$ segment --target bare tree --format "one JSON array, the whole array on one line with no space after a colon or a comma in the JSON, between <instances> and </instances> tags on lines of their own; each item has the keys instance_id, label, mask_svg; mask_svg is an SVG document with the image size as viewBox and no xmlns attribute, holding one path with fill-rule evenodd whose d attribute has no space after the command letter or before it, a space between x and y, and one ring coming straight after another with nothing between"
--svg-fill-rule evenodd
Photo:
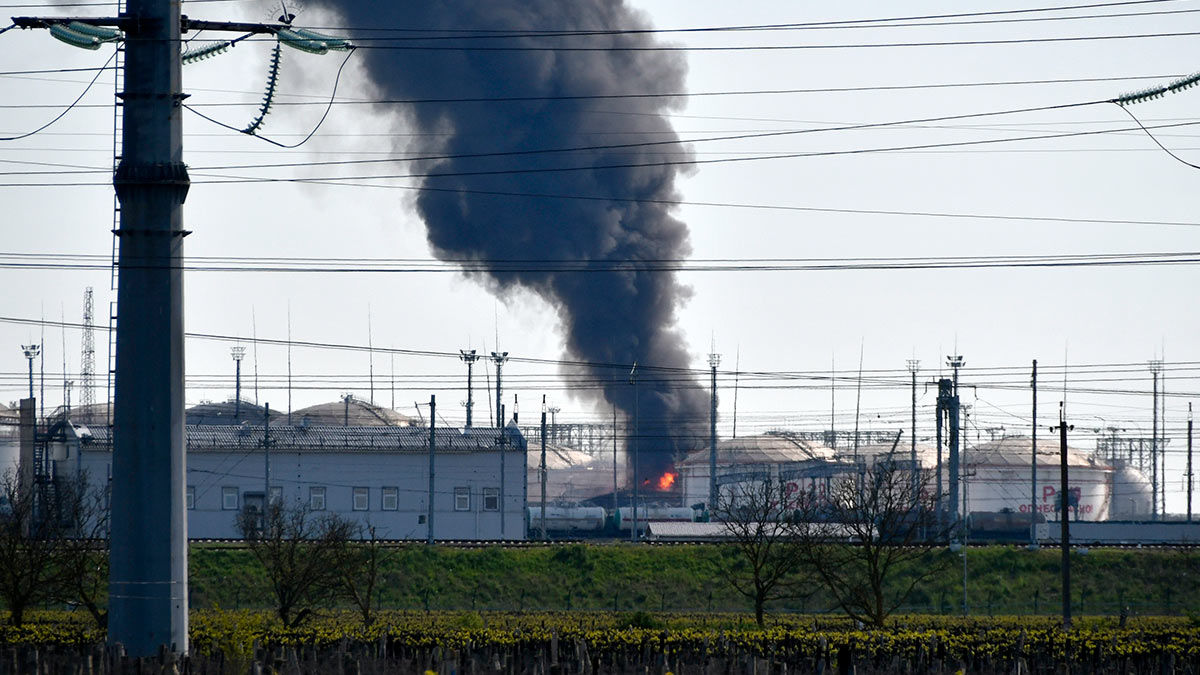
<instances>
[{"instance_id":1,"label":"bare tree","mask_svg":"<svg viewBox=\"0 0 1200 675\"><path fill-rule=\"evenodd\" d=\"M109 558L108 554L109 514L105 488L90 488L86 475L63 486L63 506L74 526L73 536L66 538L61 553L61 566L63 577L57 591L57 600L69 603L77 603L89 612L100 628L107 628L107 590L109 579Z\"/></svg>"},{"instance_id":2,"label":"bare tree","mask_svg":"<svg viewBox=\"0 0 1200 675\"><path fill-rule=\"evenodd\" d=\"M13 625L21 625L29 608L57 597L66 576L63 563L63 554L73 530L69 504L64 508L63 499L79 491L70 485L63 489L52 489L47 483L27 483L20 480L17 473L10 470L0 480L0 586L0 595L10 612L9 622Z\"/></svg>"},{"instance_id":3,"label":"bare tree","mask_svg":"<svg viewBox=\"0 0 1200 675\"><path fill-rule=\"evenodd\" d=\"M393 550L389 548L378 538L375 526L367 525L361 529L362 540L348 545L344 560L339 569L342 589L360 612L364 625L369 626L374 623L374 612L377 608L373 603L382 567L393 556Z\"/></svg>"},{"instance_id":4,"label":"bare tree","mask_svg":"<svg viewBox=\"0 0 1200 675\"><path fill-rule=\"evenodd\" d=\"M238 514L237 525L255 557L264 567L275 599L277 615L286 628L295 628L307 620L317 605L335 598L342 589L341 566L346 562L349 543L355 533L356 525L334 514L319 514L300 504L289 507L277 501L268 505L263 512L247 510Z\"/></svg>"},{"instance_id":5,"label":"bare tree","mask_svg":"<svg viewBox=\"0 0 1200 675\"><path fill-rule=\"evenodd\" d=\"M769 477L732 485L719 493L713 513L715 519L723 522L726 536L736 552L736 560L727 571L726 578L733 588L753 602L756 621L761 627L764 623L765 606L770 600L801 597L807 586L805 541L796 535L789 521L788 497L782 483Z\"/></svg>"},{"instance_id":6,"label":"bare tree","mask_svg":"<svg viewBox=\"0 0 1200 675\"><path fill-rule=\"evenodd\" d=\"M873 466L853 475L843 476L832 483L827 499L803 501L793 528L803 543L804 560L841 610L851 618L875 626L883 626L887 618L907 600L916 586L940 572L950 559L939 549L942 538L931 518L933 502L927 491L929 474L900 464L889 453L878 457Z\"/></svg>"}]
</instances>

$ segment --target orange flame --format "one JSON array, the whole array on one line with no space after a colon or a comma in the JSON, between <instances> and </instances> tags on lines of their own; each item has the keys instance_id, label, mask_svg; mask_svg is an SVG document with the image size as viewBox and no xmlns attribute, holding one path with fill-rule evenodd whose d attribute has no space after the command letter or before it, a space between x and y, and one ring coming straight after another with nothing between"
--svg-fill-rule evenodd
<instances>
[{"instance_id":1,"label":"orange flame","mask_svg":"<svg viewBox=\"0 0 1200 675\"><path fill-rule=\"evenodd\" d=\"M674 484L678 474L674 472L668 471L658 478L657 486L659 490L664 491L671 490Z\"/></svg>"}]
</instances>

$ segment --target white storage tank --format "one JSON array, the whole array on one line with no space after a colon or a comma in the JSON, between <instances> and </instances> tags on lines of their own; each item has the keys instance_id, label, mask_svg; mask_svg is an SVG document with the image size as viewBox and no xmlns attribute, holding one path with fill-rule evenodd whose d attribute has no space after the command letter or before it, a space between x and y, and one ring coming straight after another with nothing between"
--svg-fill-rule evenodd
<instances>
[{"instance_id":1,"label":"white storage tank","mask_svg":"<svg viewBox=\"0 0 1200 675\"><path fill-rule=\"evenodd\" d=\"M685 507L657 507L653 506L639 507L637 511L638 528L639 532L643 532L648 522L696 522L697 514L695 510ZM616 518L618 530L628 533L633 527L633 507L623 507L618 509Z\"/></svg>"},{"instance_id":2,"label":"white storage tank","mask_svg":"<svg viewBox=\"0 0 1200 675\"><path fill-rule=\"evenodd\" d=\"M602 507L565 506L555 506L547 505L545 513L545 529L550 532L582 535L599 533L605 528L606 512ZM527 519L530 536L535 536L535 532L539 534L543 531L542 509L540 505L527 507Z\"/></svg>"}]
</instances>

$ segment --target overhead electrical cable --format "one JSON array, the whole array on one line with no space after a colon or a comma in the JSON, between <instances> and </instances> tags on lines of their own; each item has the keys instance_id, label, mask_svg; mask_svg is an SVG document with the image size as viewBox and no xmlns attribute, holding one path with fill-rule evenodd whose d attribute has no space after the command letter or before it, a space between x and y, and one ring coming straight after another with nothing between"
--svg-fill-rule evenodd
<instances>
[{"instance_id":1,"label":"overhead electrical cable","mask_svg":"<svg viewBox=\"0 0 1200 675\"><path fill-rule=\"evenodd\" d=\"M501 31L491 29L396 27L365 26L357 27L333 26L314 26L319 29L342 30L380 31L411 33L446 33L467 35L483 33L503 36L513 34L519 35L568 34L636 34L744 31L787 29L826 26L850 26L901 21L912 21L1070 11L1085 9L1100 9L1127 6L1166 4L1185 0L1130 0L1121 2L1078 4L1047 7L936 14L813 22L715 26L701 27L625 29L584 29L566 30L546 29L539 31L521 30Z\"/></svg>"},{"instance_id":2,"label":"overhead electrical cable","mask_svg":"<svg viewBox=\"0 0 1200 675\"><path fill-rule=\"evenodd\" d=\"M334 100L332 105L362 105L482 103L669 98L694 98L705 97L813 94L985 87L1050 85L1159 79L1179 77L1178 73L1161 75L1119 76L963 82L836 87L820 87L754 90L723 90L692 92L663 92L559 95L502 96L484 97L432 97L368 99L360 98ZM312 101L275 101L273 106L329 105L325 94L276 94L282 96L320 98ZM188 104L194 107L236 107L258 105L257 101L213 102ZM58 107L62 104L48 103L0 104L1 109L22 109ZM191 91L244 94L259 94L255 92L215 88L190 88ZM75 69L60 70L0 72L0 76L44 73L67 72ZM78 107L92 108L111 107L111 104L85 104ZM83 83L83 81L54 79L45 81Z\"/></svg>"},{"instance_id":3,"label":"overhead electrical cable","mask_svg":"<svg viewBox=\"0 0 1200 675\"><path fill-rule=\"evenodd\" d=\"M290 345L294 347L387 354L421 357L434 357L457 361L461 359L461 352L376 346L319 341L295 340L199 332L186 332L185 338L246 344L256 340L260 345L285 347ZM613 369L615 376L626 375L631 363L601 362L551 358L524 357L510 354L510 362L559 367L572 366ZM1145 369L1145 362L1116 362L1095 364L1039 365L1047 375L1078 371L1086 368L1119 367L1138 368L1139 376ZM86 327L81 323L35 318L0 316L0 323L27 326L81 330ZM970 372L972 376L984 371L1010 371L1015 377L1011 388L1028 390L1027 363L1013 366L971 367ZM785 376L816 381L824 380L828 383L830 375L828 370L800 371L763 371L739 370L742 377L754 374ZM706 376L712 372L708 367L693 368L644 365L639 362L639 369L662 374L683 374ZM910 372L903 368L888 370L864 370L864 373L889 373L894 375L897 386L910 387ZM857 381L857 369L845 369L837 379L849 384ZM1165 365L1194 367L1200 365L1200 361L1178 361ZM1137 381L1145 380L1144 374ZM727 375L731 371L719 371Z\"/></svg>"},{"instance_id":4,"label":"overhead electrical cable","mask_svg":"<svg viewBox=\"0 0 1200 675\"><path fill-rule=\"evenodd\" d=\"M294 177L240 176L219 177L206 180L193 180L191 184L224 185L265 183L296 183L358 187L378 187L398 189L425 189L411 186L379 186L358 182L391 179L436 178L475 176L496 176L670 166L688 166L742 163L758 161L856 155L955 147L963 147L1086 136L1131 131L1135 128L1120 128L1005 138L838 150L759 155L747 157L731 157L609 164L465 171L447 171L399 174L376 174L351 176ZM17 182L13 183L0 183L0 187L93 187L108 186L106 182ZM1199 121L1161 125L1152 128L1171 128L1197 125ZM100 173L98 169L77 171L47 172L56 175L79 173ZM535 154L548 151L516 151L508 154ZM223 170L227 167L197 167L205 171ZM340 163L360 163L380 160L348 160ZM802 133L801 132L772 132L773 135ZM321 162L297 164L320 166ZM275 164L271 168L285 167L289 164ZM612 201L621 201L620 197L614 197ZM418 161L412 158L403 161Z\"/></svg>"},{"instance_id":5,"label":"overhead electrical cable","mask_svg":"<svg viewBox=\"0 0 1200 675\"><path fill-rule=\"evenodd\" d=\"M449 46L427 45L360 45L360 49L396 51L431 52L669 52L742 52L765 51L795 51L841 49L868 49L1035 44L1189 37L1200 35L1200 31L1183 31L1106 35L1070 36L1035 38L960 40L954 41L925 41L870 43L746 45L689 46L685 45L623 46Z\"/></svg>"},{"instance_id":6,"label":"overhead electrical cable","mask_svg":"<svg viewBox=\"0 0 1200 675\"><path fill-rule=\"evenodd\" d=\"M350 48L337 70L331 93L324 112L314 127L299 141L293 144L286 144L261 135L256 133L258 125L254 124L245 129L239 129L211 117L200 112L190 105L184 104L184 108L204 119L227 129L251 136L275 146L286 149L293 149L301 146L308 142L317 132L321 127L330 113L336 98L336 94L343 70L356 48ZM271 102L269 101L264 103L259 116L256 120L260 124L262 118ZM276 50L276 67L278 63L278 44Z\"/></svg>"},{"instance_id":7,"label":"overhead electrical cable","mask_svg":"<svg viewBox=\"0 0 1200 675\"><path fill-rule=\"evenodd\" d=\"M227 272L331 274L398 273L446 273L485 272L495 275L535 272L544 273L681 272L732 272L890 270L1089 267L1098 266L1189 265L1200 263L1200 251L1173 252L1013 255L822 258L741 258L673 260L469 259L356 260L294 259L276 262L266 259L243 261L197 261L169 267L190 272ZM75 261L60 258L52 261L5 260L0 256L0 269L89 270L111 269L111 264L98 259ZM121 263L121 269L165 269L161 263L153 262L141 263L135 258Z\"/></svg>"},{"instance_id":8,"label":"overhead electrical cable","mask_svg":"<svg viewBox=\"0 0 1200 675\"><path fill-rule=\"evenodd\" d=\"M1055 110L1061 110L1107 103L1107 99L1089 101L930 117L880 122L847 124L814 128L778 130L696 138L690 138L685 141L675 138L663 140L613 144L599 144L567 147L514 150L480 153L441 154L411 157L369 160L348 160L344 161L230 165L213 167L195 167L196 170L225 170L255 168L270 168L399 162L417 162L552 154L665 146L676 146L684 142L690 144L787 137L818 133L871 129L892 126L908 125ZM620 165L611 168L632 168L639 165ZM592 165L586 168L609 168L602 166ZM573 169L564 168L555 170L581 170L582 167ZM402 177L427 177L424 174ZM455 172L435 175L459 175ZM343 180L357 180L361 178L348 177Z\"/></svg>"},{"instance_id":9,"label":"overhead electrical cable","mask_svg":"<svg viewBox=\"0 0 1200 675\"><path fill-rule=\"evenodd\" d=\"M65 108L55 117L38 128L26 133L5 137L0 137L0 141L13 141L18 140L32 136L40 132L49 127L61 119L74 108L91 89L107 66L115 59L116 52L115 50L102 67L73 102Z\"/></svg>"},{"instance_id":10,"label":"overhead electrical cable","mask_svg":"<svg viewBox=\"0 0 1200 675\"><path fill-rule=\"evenodd\" d=\"M368 37L351 32L351 37L358 42L375 40L408 41L481 40L557 38L600 37L647 34L710 33L731 32L741 33L822 30L847 30L917 28L956 26L996 25L1020 23L1115 19L1192 14L1200 11L1196 9L1178 9L1062 16L1028 17L989 19L972 19L960 21L923 21L884 23L857 23L847 22L718 27L695 29L631 29L524 32L489 32L460 34L420 35ZM338 26L337 30L348 31L360 30L366 32L384 31L389 29L349 29Z\"/></svg>"},{"instance_id":11,"label":"overhead electrical cable","mask_svg":"<svg viewBox=\"0 0 1200 675\"><path fill-rule=\"evenodd\" d=\"M532 167L484 170L438 171L397 174L377 174L350 176L291 177L238 177L193 181L194 184L287 183L335 183L370 180L517 175L674 166L695 166L740 163L775 160L857 155L954 147L963 147L1088 136L1134 130L1134 128L1079 131L1017 137L864 148L844 150L815 151L772 154L747 157L733 157L605 164L588 164L554 167ZM1172 128L1196 125L1200 122L1185 122L1159 126L1155 128ZM496 153L515 155L567 151L514 151L510 153ZM205 171L224 170L225 166L196 167ZM379 160L346 160L349 164L375 162ZM58 185L89 185L86 183L64 183ZM795 132L774 132L773 135L799 133ZM289 165L279 164L263 168L275 168ZM14 185L44 186L36 183ZM321 165L321 162L295 164ZM402 161L421 161L430 157ZM647 142L654 146L660 142ZM13 185L0 183L0 187Z\"/></svg>"},{"instance_id":12,"label":"overhead electrical cable","mask_svg":"<svg viewBox=\"0 0 1200 675\"><path fill-rule=\"evenodd\" d=\"M52 74L59 73L82 72L103 71L111 69L108 65L101 67L60 68L12 71L0 71L0 76L22 75L35 74Z\"/></svg>"}]
</instances>

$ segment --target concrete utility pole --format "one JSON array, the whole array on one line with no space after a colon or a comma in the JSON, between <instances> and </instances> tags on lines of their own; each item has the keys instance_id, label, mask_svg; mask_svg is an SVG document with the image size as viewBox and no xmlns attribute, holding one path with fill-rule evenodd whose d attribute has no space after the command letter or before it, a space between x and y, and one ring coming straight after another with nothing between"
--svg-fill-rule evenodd
<instances>
[{"instance_id":1,"label":"concrete utility pole","mask_svg":"<svg viewBox=\"0 0 1200 675\"><path fill-rule=\"evenodd\" d=\"M496 388L496 412L497 416L496 425L501 430L504 426L504 415L502 411L502 369L503 365L508 359L508 352L491 352L491 357L495 364L496 368L496 377L497 381Z\"/></svg>"},{"instance_id":2,"label":"concrete utility pole","mask_svg":"<svg viewBox=\"0 0 1200 675\"><path fill-rule=\"evenodd\" d=\"M500 538L504 540L506 519L505 518L505 456L507 448L507 437L503 426L498 431L498 437L500 457ZM505 418L505 407L500 405L499 410L501 419Z\"/></svg>"},{"instance_id":3,"label":"concrete utility pole","mask_svg":"<svg viewBox=\"0 0 1200 675\"><path fill-rule=\"evenodd\" d=\"M947 365L953 369L953 395L949 412L949 498L953 512L953 522L957 526L961 518L965 519L967 513L958 513L958 501L960 490L961 457L960 448L962 442L961 425L961 409L959 391L959 370L965 365L965 361L961 355L947 356Z\"/></svg>"},{"instance_id":4,"label":"concrete utility pole","mask_svg":"<svg viewBox=\"0 0 1200 675\"><path fill-rule=\"evenodd\" d=\"M123 111L121 158L113 179L120 206L116 353L111 514L108 642L122 644L129 656L151 656L164 646L179 654L188 650L187 543L185 508L183 246L183 205L191 182L182 159L181 3L164 0L129 0L119 22L124 32L124 91L119 94Z\"/></svg>"},{"instance_id":5,"label":"concrete utility pole","mask_svg":"<svg viewBox=\"0 0 1200 675\"><path fill-rule=\"evenodd\" d=\"M473 391L472 383L473 365L479 358L475 349L467 350L460 349L460 360L467 364L468 371L467 386L467 398L465 406L466 410L466 428L472 428Z\"/></svg>"},{"instance_id":6,"label":"concrete utility pole","mask_svg":"<svg viewBox=\"0 0 1200 675\"><path fill-rule=\"evenodd\" d=\"M1189 401L1188 406L1187 434L1187 522L1192 522L1192 510L1193 488L1194 483L1193 478L1193 455L1192 451L1193 429L1192 405Z\"/></svg>"},{"instance_id":7,"label":"concrete utility pole","mask_svg":"<svg viewBox=\"0 0 1200 675\"><path fill-rule=\"evenodd\" d=\"M185 503L184 381L183 242L183 205L191 182L182 159L181 3L163 0L128 0L124 14L125 46L122 140L122 156L113 179L120 207L115 397L111 511L109 644L122 643L130 656L150 656L164 645L181 654L188 650L187 547Z\"/></svg>"},{"instance_id":8,"label":"concrete utility pole","mask_svg":"<svg viewBox=\"0 0 1200 675\"><path fill-rule=\"evenodd\" d=\"M916 359L908 359L906 364L911 374L912 382L911 396L912 400L911 411L911 430L910 435L911 443L910 456L911 464L913 497L918 499L919 475L919 469L916 444L917 440L917 434L916 430L917 422L917 376L920 361Z\"/></svg>"},{"instance_id":9,"label":"concrete utility pole","mask_svg":"<svg viewBox=\"0 0 1200 675\"><path fill-rule=\"evenodd\" d=\"M629 383L633 386L635 395L635 409L633 433L631 439L633 443L633 468L632 517L631 541L636 542L637 538L638 521L639 471L638 435L640 431L639 424L639 391L636 370L638 363L634 362L629 375Z\"/></svg>"},{"instance_id":10,"label":"concrete utility pole","mask_svg":"<svg viewBox=\"0 0 1200 675\"><path fill-rule=\"evenodd\" d=\"M265 518L270 501L270 477L271 473L270 464L270 448L271 444L270 435L270 408L269 402L265 404L264 421L264 433L262 443L264 450L264 490L263 513Z\"/></svg>"},{"instance_id":11,"label":"concrete utility pole","mask_svg":"<svg viewBox=\"0 0 1200 675\"><path fill-rule=\"evenodd\" d=\"M546 501L547 483L547 464L546 431L547 411L546 398L543 394L543 403L541 417L541 446L540 469L541 505L541 525L543 540L548 540L547 527Z\"/></svg>"},{"instance_id":12,"label":"concrete utility pole","mask_svg":"<svg viewBox=\"0 0 1200 675\"><path fill-rule=\"evenodd\" d=\"M1156 359L1148 362L1149 368L1152 373L1153 381L1153 422L1151 444L1152 484L1152 520L1158 520L1158 498L1159 472L1158 449L1158 384L1159 374L1162 369L1162 361Z\"/></svg>"},{"instance_id":13,"label":"concrete utility pole","mask_svg":"<svg viewBox=\"0 0 1200 675\"><path fill-rule=\"evenodd\" d=\"M1032 363L1031 385L1032 395L1031 460L1031 495L1030 508L1031 522L1030 526L1031 548L1038 548L1036 523L1038 511L1037 506L1037 430L1038 426L1037 413L1037 362L1035 358Z\"/></svg>"},{"instance_id":14,"label":"concrete utility pole","mask_svg":"<svg viewBox=\"0 0 1200 675\"><path fill-rule=\"evenodd\" d=\"M720 354L709 353L709 364L711 368L710 421L710 450L709 465L710 487L708 501L709 511L715 508L717 497L716 471L717 467L717 434L716 430L718 405L717 384L717 371L721 358Z\"/></svg>"},{"instance_id":15,"label":"concrete utility pole","mask_svg":"<svg viewBox=\"0 0 1200 675\"><path fill-rule=\"evenodd\" d=\"M613 459L612 463L613 475L613 513L615 518L619 507L618 500L618 465L617 461L618 447L618 439L617 412L615 404L612 406L613 424Z\"/></svg>"},{"instance_id":16,"label":"concrete utility pole","mask_svg":"<svg viewBox=\"0 0 1200 675\"><path fill-rule=\"evenodd\" d=\"M950 381L943 378L937 381L938 390L936 407L936 427L935 432L936 454L936 467L935 471L936 479L935 505L939 527L943 524L944 516L942 506L943 484L943 452L944 398L949 396L949 390L952 385Z\"/></svg>"},{"instance_id":17,"label":"concrete utility pole","mask_svg":"<svg viewBox=\"0 0 1200 675\"><path fill-rule=\"evenodd\" d=\"M435 487L435 452L436 438L435 434L436 422L436 396L431 394L430 401L429 446L428 465L429 481L428 488L426 525L427 523L427 545L434 545L434 517L435 511L434 507Z\"/></svg>"},{"instance_id":18,"label":"concrete utility pole","mask_svg":"<svg viewBox=\"0 0 1200 675\"><path fill-rule=\"evenodd\" d=\"M1071 610L1070 567L1069 500L1068 460L1067 455L1067 432L1074 427L1066 423L1064 403L1060 402L1060 418L1058 427L1051 427L1051 431L1058 431L1060 436L1060 513L1061 535L1062 606L1063 624L1063 630L1070 630L1072 625Z\"/></svg>"},{"instance_id":19,"label":"concrete utility pole","mask_svg":"<svg viewBox=\"0 0 1200 675\"><path fill-rule=\"evenodd\" d=\"M153 656L163 647L182 654L188 650L187 543L185 509L183 245L183 206L190 184L182 152L181 34L189 30L273 35L288 25L190 20L181 16L181 3L168 0L128 0L119 17L13 17L13 25L22 29L58 27L59 32L96 45L96 41L68 25L75 20L94 29L117 28L101 42L123 42L122 106L121 155L113 179L120 210L119 239L115 393L114 397L108 643L122 645L129 657Z\"/></svg>"}]
</instances>

